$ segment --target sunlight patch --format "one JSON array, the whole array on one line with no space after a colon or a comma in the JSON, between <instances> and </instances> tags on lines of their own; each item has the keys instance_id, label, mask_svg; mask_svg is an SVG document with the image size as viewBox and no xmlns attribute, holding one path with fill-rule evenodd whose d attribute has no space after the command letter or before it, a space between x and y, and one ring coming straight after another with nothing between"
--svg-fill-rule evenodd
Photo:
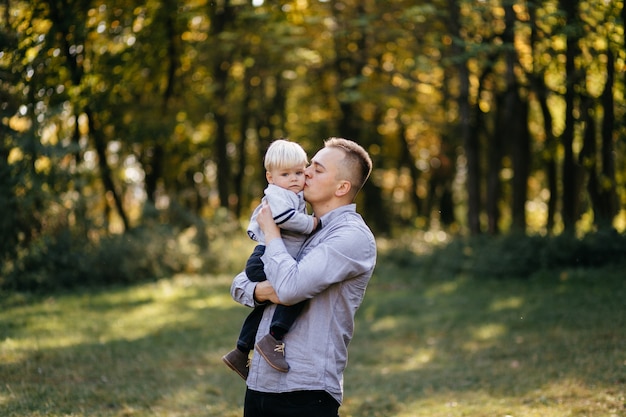
<instances>
[{"instance_id":1,"label":"sunlight patch","mask_svg":"<svg viewBox=\"0 0 626 417\"><path fill-rule=\"evenodd\" d=\"M461 284L462 280L451 281L445 282L439 285L433 286L433 288L428 291L427 294L430 297L441 295L446 295L451 294L455 292L459 289L459 285Z\"/></svg>"},{"instance_id":2,"label":"sunlight patch","mask_svg":"<svg viewBox=\"0 0 626 417\"><path fill-rule=\"evenodd\" d=\"M415 354L410 356L406 362L404 369L407 370L415 370L423 368L425 364L427 364L431 362L435 355L435 349L420 349L415 352Z\"/></svg>"},{"instance_id":3,"label":"sunlight patch","mask_svg":"<svg viewBox=\"0 0 626 417\"><path fill-rule=\"evenodd\" d=\"M488 325L481 326L475 329L473 332L474 337L479 340L490 340L498 338L502 336L506 333L506 327L500 324L486 324Z\"/></svg>"},{"instance_id":4,"label":"sunlight patch","mask_svg":"<svg viewBox=\"0 0 626 417\"><path fill-rule=\"evenodd\" d=\"M203 299L195 300L189 303L189 306L194 309L198 309L199 310L209 308L223 308L221 309L231 308L239 305L234 302L230 295L231 294L224 294L222 295L216 295Z\"/></svg>"},{"instance_id":5,"label":"sunlight patch","mask_svg":"<svg viewBox=\"0 0 626 417\"><path fill-rule=\"evenodd\" d=\"M398 327L399 323L397 318L392 316L388 316L378 320L372 324L371 329L374 332L378 332L392 330Z\"/></svg>"},{"instance_id":6,"label":"sunlight patch","mask_svg":"<svg viewBox=\"0 0 626 417\"><path fill-rule=\"evenodd\" d=\"M522 306L524 301L523 297L514 297L516 296L498 300L491 304L491 311L498 311L510 309L516 309Z\"/></svg>"},{"instance_id":7,"label":"sunlight patch","mask_svg":"<svg viewBox=\"0 0 626 417\"><path fill-rule=\"evenodd\" d=\"M4 365L17 364L21 362L25 359L26 355L22 352L21 353L20 344L16 340L9 338L0 343L0 363Z\"/></svg>"}]
</instances>

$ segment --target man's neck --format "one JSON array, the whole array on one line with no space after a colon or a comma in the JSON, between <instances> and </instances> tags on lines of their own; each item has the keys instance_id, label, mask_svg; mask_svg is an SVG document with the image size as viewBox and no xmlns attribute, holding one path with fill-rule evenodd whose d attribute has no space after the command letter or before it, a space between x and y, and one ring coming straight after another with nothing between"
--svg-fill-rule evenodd
<instances>
[{"instance_id":1,"label":"man's neck","mask_svg":"<svg viewBox=\"0 0 626 417\"><path fill-rule=\"evenodd\" d=\"M320 218L331 211L344 206L350 204L350 202L338 201L329 202L322 204L312 205L312 209L314 214L317 218Z\"/></svg>"}]
</instances>

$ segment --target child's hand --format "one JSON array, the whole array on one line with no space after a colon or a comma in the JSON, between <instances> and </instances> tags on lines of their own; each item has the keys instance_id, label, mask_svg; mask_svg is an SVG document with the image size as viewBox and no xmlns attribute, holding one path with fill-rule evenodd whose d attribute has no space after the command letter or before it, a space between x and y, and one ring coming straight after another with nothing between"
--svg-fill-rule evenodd
<instances>
[{"instance_id":1,"label":"child's hand","mask_svg":"<svg viewBox=\"0 0 626 417\"><path fill-rule=\"evenodd\" d=\"M274 289L269 281L260 281L255 287L254 293L254 297L257 302L262 303L267 301L271 302L275 304L280 304L280 301L274 290Z\"/></svg>"},{"instance_id":2,"label":"child's hand","mask_svg":"<svg viewBox=\"0 0 626 417\"><path fill-rule=\"evenodd\" d=\"M269 204L265 201L258 213L257 217L257 221L259 225L265 236L265 240L266 246L272 240L276 238L280 238L280 231L274 220Z\"/></svg>"}]
</instances>

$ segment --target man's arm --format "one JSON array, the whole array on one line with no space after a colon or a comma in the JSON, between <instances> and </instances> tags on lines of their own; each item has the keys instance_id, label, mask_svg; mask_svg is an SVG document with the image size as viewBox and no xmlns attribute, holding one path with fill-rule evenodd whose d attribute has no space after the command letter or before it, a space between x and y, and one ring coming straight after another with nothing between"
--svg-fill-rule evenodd
<instances>
[{"instance_id":1,"label":"man's arm","mask_svg":"<svg viewBox=\"0 0 626 417\"><path fill-rule=\"evenodd\" d=\"M257 215L257 221L265 236L265 244L277 238L281 238L280 230L274 221L269 204L263 203ZM252 294L253 300L258 303L269 302L280 304L280 301L270 282L268 281L261 281L255 286ZM233 298L236 296L233 292Z\"/></svg>"},{"instance_id":2,"label":"man's arm","mask_svg":"<svg viewBox=\"0 0 626 417\"><path fill-rule=\"evenodd\" d=\"M269 281L253 282L249 280L244 271L238 274L233 280L231 287L231 296L236 302L249 307L254 307L260 304L268 302L277 304L281 304L281 302ZM280 230L274 221L268 204L264 203L260 208L257 217L257 221L264 233L266 243L281 237Z\"/></svg>"},{"instance_id":3,"label":"man's arm","mask_svg":"<svg viewBox=\"0 0 626 417\"><path fill-rule=\"evenodd\" d=\"M296 261L287 253L282 242L279 229L273 222L270 209L265 206L260 210L258 220L266 237L266 251L263 258L267 279L272 285L280 303L290 305L315 296L330 286L348 279L371 275L376 259L376 244L373 236L359 218L354 217L354 221L350 221L350 216L359 216L354 213L346 212L339 223L325 228L326 233L321 237L324 241L318 243L300 259Z\"/></svg>"}]
</instances>

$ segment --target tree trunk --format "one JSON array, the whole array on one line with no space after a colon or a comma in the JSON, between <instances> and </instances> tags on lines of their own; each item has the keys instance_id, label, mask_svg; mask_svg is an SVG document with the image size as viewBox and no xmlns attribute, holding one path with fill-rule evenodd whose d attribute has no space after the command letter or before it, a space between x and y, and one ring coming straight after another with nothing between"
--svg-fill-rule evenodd
<instances>
[{"instance_id":1,"label":"tree trunk","mask_svg":"<svg viewBox=\"0 0 626 417\"><path fill-rule=\"evenodd\" d=\"M621 16L622 30L623 36L623 43L621 47L626 48L626 3L622 3ZM626 86L626 71L623 71L624 76L624 80L623 81Z\"/></svg>"},{"instance_id":2,"label":"tree trunk","mask_svg":"<svg viewBox=\"0 0 626 417\"><path fill-rule=\"evenodd\" d=\"M471 124L471 105L469 101L470 93L469 86L469 71L465 60L457 64L456 68L459 80L459 92L458 103L459 113L458 132L464 147L467 169L466 187L467 191L467 220L469 231L473 236L481 233L479 216L480 212L480 189L479 146L478 134ZM449 30L454 36L462 38L459 3L454 0L448 0L448 10L450 14L449 25ZM451 48L453 56L461 56L465 50L454 41Z\"/></svg>"},{"instance_id":3,"label":"tree trunk","mask_svg":"<svg viewBox=\"0 0 626 417\"><path fill-rule=\"evenodd\" d=\"M84 74L84 69L82 65L82 60L78 61L78 55L72 52L72 43L84 44L83 39L75 39L78 35L75 27L70 28L71 20L66 18L64 14L70 10L69 6L66 1L57 2L52 1L48 3L50 7L50 18L56 30L60 34L59 38L64 56L67 62L67 66L70 72L70 78L73 86L78 87L81 85ZM80 103L73 102L74 118L74 128L71 139L75 149L73 153L74 162L77 167L80 163L83 155L82 154L80 143L80 130L79 117L82 110ZM83 226L82 228L86 234L87 229L84 225L87 215L84 201L79 200L76 205L72 206L72 210L75 210L75 217L79 226ZM76 192L82 195L82 181L73 181L72 184ZM5 8L8 12L9 7Z\"/></svg>"},{"instance_id":4,"label":"tree trunk","mask_svg":"<svg viewBox=\"0 0 626 417\"><path fill-rule=\"evenodd\" d=\"M238 158L237 172L234 177L234 190L237 197L236 203L234 209L234 213L236 218L240 217L242 210L242 199L244 195L243 190L243 184L246 166L248 162L246 149L247 139L247 131L251 116L250 101L251 103L251 95L250 88L246 87L250 85L250 71L246 70L244 77L244 96L241 105L241 117L239 131Z\"/></svg>"},{"instance_id":5,"label":"tree trunk","mask_svg":"<svg viewBox=\"0 0 626 417\"><path fill-rule=\"evenodd\" d=\"M211 22L210 36L216 47L215 59L212 72L215 85L215 97L217 101L214 113L215 129L214 156L217 168L217 182L220 207L229 207L231 169L227 151L228 140L226 132L227 115L227 87L228 71L230 64L228 57L224 52L220 53L220 41L219 36L235 18L235 10L228 0L224 0L224 4L220 7L216 2L209 2L209 14Z\"/></svg>"},{"instance_id":6,"label":"tree trunk","mask_svg":"<svg viewBox=\"0 0 626 417\"><path fill-rule=\"evenodd\" d=\"M500 173L502 169L502 160L504 154L502 140L513 133L509 131L510 121L510 116L509 112L511 109L507 99L508 93L505 92L504 97L500 96L497 100L496 130L487 136L487 144L486 148L487 156L486 189L486 208L488 233L492 235L499 235L499 225L500 215L499 204L501 196L501 184Z\"/></svg>"},{"instance_id":7,"label":"tree trunk","mask_svg":"<svg viewBox=\"0 0 626 417\"><path fill-rule=\"evenodd\" d=\"M578 43L579 37L575 34L571 32L567 34L566 47L566 52L565 75L566 79L565 104L565 127L561 137L563 148L562 185L562 205L561 209L564 228L565 233L574 233L578 210L577 181L578 174L576 168L573 147L575 116L575 86L577 83L575 60L578 53ZM561 0L561 3L566 13L567 24L571 26L576 19L576 15L578 0Z\"/></svg>"},{"instance_id":8,"label":"tree trunk","mask_svg":"<svg viewBox=\"0 0 626 417\"><path fill-rule=\"evenodd\" d=\"M516 112L517 116L512 126L515 133L512 145L512 162L514 174L512 181L512 229L522 232L526 232L526 206L528 186L528 180L530 173L530 161L531 157L530 140L530 134L528 124L528 103L521 99L520 94L516 94Z\"/></svg>"},{"instance_id":9,"label":"tree trunk","mask_svg":"<svg viewBox=\"0 0 626 417\"><path fill-rule=\"evenodd\" d=\"M615 131L614 97L613 92L615 77L615 56L610 48L607 52L607 80L601 98L603 110L603 118L601 132L601 162L599 191L599 206L595 213L596 224L600 227L611 227L613 218L618 212L619 203L616 187L613 132Z\"/></svg>"},{"instance_id":10,"label":"tree trunk","mask_svg":"<svg viewBox=\"0 0 626 417\"><path fill-rule=\"evenodd\" d=\"M422 211L422 207L421 201L417 192L417 188L420 175L420 171L416 168L415 160L410 149L406 136L406 126L399 119L398 123L400 123L399 136L401 150L400 162L402 166L406 166L409 170L412 183L412 187L410 195L410 200L413 204L416 215L424 214ZM435 197L429 194L429 199ZM429 217L430 212L426 213ZM430 204L428 206L430 209Z\"/></svg>"},{"instance_id":11,"label":"tree trunk","mask_svg":"<svg viewBox=\"0 0 626 417\"><path fill-rule=\"evenodd\" d=\"M506 26L502 36L504 45L506 46L505 53L506 70L505 77L506 87L504 105L505 117L503 118L502 137L510 137L510 146L508 150L511 156L513 174L512 183L512 198L511 205L512 227L515 231L525 232L526 226L525 206L527 195L527 186L529 171L530 145L528 123L528 111L527 104L520 96L519 88L515 72L515 66L519 59L514 47L516 15L511 2L504 6Z\"/></svg>"},{"instance_id":12,"label":"tree trunk","mask_svg":"<svg viewBox=\"0 0 626 417\"><path fill-rule=\"evenodd\" d=\"M557 164L556 163L558 147L557 141L553 133L552 126L552 118L547 101L546 91L546 86L542 84L535 89L538 101L542 110L543 120L543 128L545 136L545 140L543 158L545 165L547 183L549 194L547 202L547 209L546 229L548 233L553 232L555 224L555 218L557 210L558 192Z\"/></svg>"},{"instance_id":13,"label":"tree trunk","mask_svg":"<svg viewBox=\"0 0 626 417\"><path fill-rule=\"evenodd\" d=\"M176 73L180 65L178 44L180 38L176 30L175 19L177 12L176 3L171 0L163 0L162 11L164 17L165 27L167 35L167 54L166 58L167 66L167 70L161 105L161 120L165 119L168 114L171 102L175 95L175 87ZM161 135L155 137L155 142L152 149L147 152L144 164L146 194L149 201L153 204L155 203L157 187L159 181L163 176L164 157L166 152L165 145L171 132L164 131Z\"/></svg>"},{"instance_id":14,"label":"tree trunk","mask_svg":"<svg viewBox=\"0 0 626 417\"><path fill-rule=\"evenodd\" d=\"M117 191L112 177L112 173L107 161L106 152L106 141L99 127L99 123L96 119L95 114L88 108L84 109L88 119L89 132L94 141L95 148L98 158L98 164L101 178L106 192L110 193L113 198L116 209L123 223L125 231L130 230L130 224L124 209L121 196Z\"/></svg>"},{"instance_id":15,"label":"tree trunk","mask_svg":"<svg viewBox=\"0 0 626 417\"><path fill-rule=\"evenodd\" d=\"M543 70L539 71L534 70L529 76L532 91L536 94L536 98L541 108L543 119L543 129L545 137L544 145L543 160L546 174L548 191L547 207L546 230L549 233L553 233L557 208L558 194L557 165L556 165L558 146L557 141L553 133L553 120L547 100L548 92L544 80ZM539 41L536 20L536 12L537 6L533 3L529 3L528 9L529 13L529 22L531 29L531 46L533 49Z\"/></svg>"},{"instance_id":16,"label":"tree trunk","mask_svg":"<svg viewBox=\"0 0 626 417\"><path fill-rule=\"evenodd\" d=\"M359 85L355 82L346 86L343 82L359 77L367 63L367 40L368 34L361 22L368 17L367 13L362 3L357 2L355 8L356 18L352 20L342 15L341 9L333 7L333 13L339 28L333 32L334 48L336 57L333 64L337 77L337 90L335 94L338 98L340 113L339 119L337 123L339 134L346 138L358 142L367 150L370 137L365 131L365 122L361 119L358 106L358 100L353 100L354 96L359 94ZM389 220L384 214L380 189L373 181L368 180L358 197L367 208L367 221L375 231L386 233L389 229ZM348 47L350 42L355 39L349 37L346 33L353 33L357 38L357 49L353 53ZM355 26L351 25L356 22Z\"/></svg>"}]
</instances>

